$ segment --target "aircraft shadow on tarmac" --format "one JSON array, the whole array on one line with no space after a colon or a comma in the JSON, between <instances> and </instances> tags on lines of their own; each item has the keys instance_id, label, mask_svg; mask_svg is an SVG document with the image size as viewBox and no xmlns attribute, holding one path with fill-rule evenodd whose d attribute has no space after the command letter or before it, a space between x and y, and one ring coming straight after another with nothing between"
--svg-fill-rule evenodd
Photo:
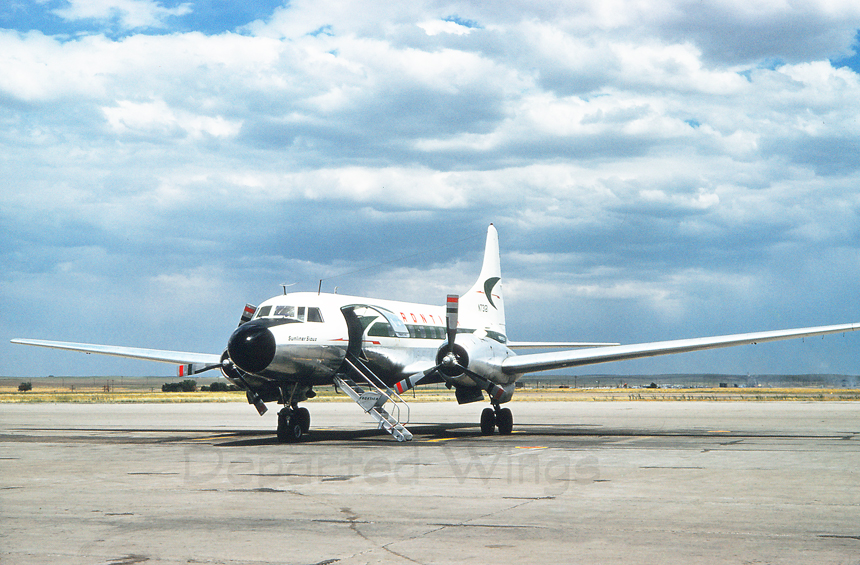
<instances>
[{"instance_id":1,"label":"aircraft shadow on tarmac","mask_svg":"<svg viewBox=\"0 0 860 565\"><path fill-rule=\"evenodd\" d=\"M376 428L352 429L333 429L321 428L312 430L306 434L298 444L309 444L331 442L371 440L386 443L398 443L392 437L382 430ZM410 426L409 428L417 440L436 439L458 437L481 437L480 432L473 423L467 424L453 424ZM265 437L246 438L232 441L219 442L213 445L225 447L259 445L271 445L279 443L275 435L268 431L266 432L254 432L254 436L260 434Z\"/></svg>"},{"instance_id":2,"label":"aircraft shadow on tarmac","mask_svg":"<svg viewBox=\"0 0 860 565\"><path fill-rule=\"evenodd\" d=\"M410 444L445 440L470 439L503 442L532 441L536 439L577 439L615 441L625 438L645 437L678 438L793 438L814 437L802 435L761 432L723 431L717 432L697 429L661 430L649 430L622 428L612 429L579 425L558 426L536 425L519 425L513 434L506 436L495 434L485 437L473 423L449 424L410 425L414 438ZM368 442L392 444L398 443L381 429L330 429L312 429L298 444L319 444L331 442ZM275 445L279 443L275 435L268 431L236 432L242 438L223 441L214 441L212 445L222 447Z\"/></svg>"},{"instance_id":3,"label":"aircraft shadow on tarmac","mask_svg":"<svg viewBox=\"0 0 860 565\"><path fill-rule=\"evenodd\" d=\"M519 424L511 435L498 435L484 436L474 423L445 423L441 424L425 424L409 426L415 439L405 444L444 442L460 440L495 443L499 445L548 441L578 441L590 443L612 443L631 438L650 438L666 440L674 438L704 439L741 438L796 439L851 439L856 432L805 434L764 431L685 429L653 429L615 428L584 424L553 425L541 424ZM0 434L0 440L17 442L47 441L65 443L158 444L170 444L190 442L203 442L214 447L262 446L279 444L276 436L270 429L248 430L220 430L199 428L177 429L135 428L28 428L12 434ZM398 444L391 436L378 428L314 428L297 444L283 444L286 449L292 445L355 444Z\"/></svg>"}]
</instances>

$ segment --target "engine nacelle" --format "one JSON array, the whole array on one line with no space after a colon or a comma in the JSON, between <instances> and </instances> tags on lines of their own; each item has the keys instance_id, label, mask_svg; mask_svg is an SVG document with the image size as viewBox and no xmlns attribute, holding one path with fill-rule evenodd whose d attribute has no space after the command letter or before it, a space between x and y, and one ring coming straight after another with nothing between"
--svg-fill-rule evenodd
<instances>
[{"instance_id":1,"label":"engine nacelle","mask_svg":"<svg viewBox=\"0 0 860 565\"><path fill-rule=\"evenodd\" d=\"M502 361L509 356L514 355L513 351L503 344L486 336L478 336L474 334L457 334L453 350L456 364L445 364L444 359L448 352L447 342L437 351L436 362L440 365L439 371L459 385L473 387L482 387L482 383L475 382L461 367L477 374L496 384L503 385L514 383L514 376L506 374L501 371Z\"/></svg>"},{"instance_id":2,"label":"engine nacelle","mask_svg":"<svg viewBox=\"0 0 860 565\"><path fill-rule=\"evenodd\" d=\"M224 377L229 381L242 389L246 389L247 388L241 374L235 366L229 360L229 354L226 349L221 356L221 362L220 369Z\"/></svg>"}]
</instances>

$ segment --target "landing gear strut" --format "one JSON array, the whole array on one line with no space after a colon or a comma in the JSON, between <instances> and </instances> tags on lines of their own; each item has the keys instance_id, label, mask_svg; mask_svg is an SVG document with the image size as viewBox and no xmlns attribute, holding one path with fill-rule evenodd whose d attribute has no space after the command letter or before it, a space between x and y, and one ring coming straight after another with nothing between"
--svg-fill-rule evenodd
<instances>
[{"instance_id":1,"label":"landing gear strut","mask_svg":"<svg viewBox=\"0 0 860 565\"><path fill-rule=\"evenodd\" d=\"M494 404L493 408L486 408L482 411L480 423L481 423L481 431L482 435L491 435L496 427L501 435L508 435L512 433L513 423L513 418L511 410L507 408L500 408L498 405Z\"/></svg>"}]
</instances>

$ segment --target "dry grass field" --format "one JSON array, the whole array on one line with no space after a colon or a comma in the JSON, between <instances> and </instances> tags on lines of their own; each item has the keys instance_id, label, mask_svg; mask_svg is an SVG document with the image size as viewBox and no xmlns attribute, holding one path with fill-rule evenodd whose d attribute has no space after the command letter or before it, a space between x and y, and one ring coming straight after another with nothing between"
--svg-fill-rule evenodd
<instances>
[{"instance_id":1,"label":"dry grass field","mask_svg":"<svg viewBox=\"0 0 860 565\"><path fill-rule=\"evenodd\" d=\"M853 401L860 400L860 389L826 388L671 388L534 388L524 387L517 390L513 401ZM16 385L8 384L0 385L0 403L56 402L61 403L172 403L195 402L247 402L244 392L161 392L160 388L150 387L142 391L140 385L124 387L116 386L87 386L75 385L72 391L69 386L61 387L34 384L33 390L19 393ZM407 402L455 401L453 391L436 386L411 391L403 396ZM330 387L318 387L317 396L312 402L348 402L349 398Z\"/></svg>"}]
</instances>

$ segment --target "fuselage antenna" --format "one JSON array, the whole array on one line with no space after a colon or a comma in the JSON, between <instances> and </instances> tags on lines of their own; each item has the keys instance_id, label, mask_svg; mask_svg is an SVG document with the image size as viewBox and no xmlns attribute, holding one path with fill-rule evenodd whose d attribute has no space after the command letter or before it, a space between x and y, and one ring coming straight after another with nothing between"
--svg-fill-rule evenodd
<instances>
[{"instance_id":1,"label":"fuselage antenna","mask_svg":"<svg viewBox=\"0 0 860 565\"><path fill-rule=\"evenodd\" d=\"M287 287L293 286L298 283L293 282L295 283L286 284L288 283L282 283L281 285L283 289L283 294L286 295L287 293L286 288L287 290Z\"/></svg>"}]
</instances>

